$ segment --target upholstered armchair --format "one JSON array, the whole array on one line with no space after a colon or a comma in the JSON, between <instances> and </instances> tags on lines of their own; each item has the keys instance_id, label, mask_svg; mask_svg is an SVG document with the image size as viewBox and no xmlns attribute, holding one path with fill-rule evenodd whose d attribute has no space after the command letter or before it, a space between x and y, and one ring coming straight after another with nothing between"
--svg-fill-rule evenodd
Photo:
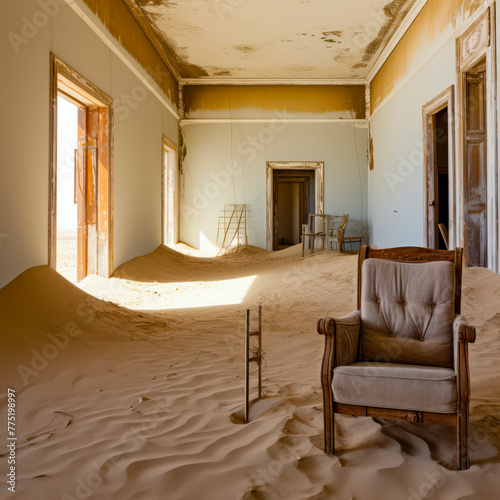
<instances>
[{"instance_id":1,"label":"upholstered armchair","mask_svg":"<svg viewBox=\"0 0 500 500\"><path fill-rule=\"evenodd\" d=\"M456 426L457 432L458 469L469 469L468 436L469 398L470 390L468 359L468 342L475 342L475 330L460 313L463 252L459 247L454 252L412 247L377 249L364 246L360 249L358 269L358 311L341 318L326 318L318 320L318 333L325 336L325 350L322 364L325 452L335 453L335 414L344 414Z\"/></svg>"}]
</instances>

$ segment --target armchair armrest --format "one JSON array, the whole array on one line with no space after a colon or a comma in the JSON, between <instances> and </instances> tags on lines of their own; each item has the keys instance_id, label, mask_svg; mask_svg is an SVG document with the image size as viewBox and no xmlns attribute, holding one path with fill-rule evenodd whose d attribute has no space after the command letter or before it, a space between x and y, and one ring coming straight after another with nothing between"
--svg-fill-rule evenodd
<instances>
[{"instance_id":1,"label":"armchair armrest","mask_svg":"<svg viewBox=\"0 0 500 500\"><path fill-rule=\"evenodd\" d=\"M453 325L453 337L454 359L454 368L456 373L458 373L460 369L460 361L459 357L461 349L460 348L460 344L465 345L469 343L474 343L476 339L476 327L470 326L466 318L462 315L456 315Z\"/></svg>"},{"instance_id":2,"label":"armchair armrest","mask_svg":"<svg viewBox=\"0 0 500 500\"><path fill-rule=\"evenodd\" d=\"M337 366L342 366L351 364L357 361L360 337L361 323L360 312L356 311L347 316L339 318L333 318L329 317L320 319L317 325L317 330L320 335L325 335L325 350L323 362L323 368L327 364L330 371Z\"/></svg>"},{"instance_id":3,"label":"armchair armrest","mask_svg":"<svg viewBox=\"0 0 500 500\"><path fill-rule=\"evenodd\" d=\"M340 318L334 318L328 317L319 320L317 326L318 333L325 336L325 346L322 364L321 375L321 380L323 392L324 420L325 424L325 451L328 453L334 451L334 403L332 386L333 370L336 366L348 365L357 361L361 327L361 320L360 311L357 311L347 316Z\"/></svg>"}]
</instances>

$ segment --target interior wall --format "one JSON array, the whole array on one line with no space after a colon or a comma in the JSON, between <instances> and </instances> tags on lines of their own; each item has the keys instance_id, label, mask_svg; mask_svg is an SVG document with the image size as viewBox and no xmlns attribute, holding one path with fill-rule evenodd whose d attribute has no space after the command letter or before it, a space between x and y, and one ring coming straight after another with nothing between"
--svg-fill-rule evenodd
<instances>
[{"instance_id":1,"label":"interior wall","mask_svg":"<svg viewBox=\"0 0 500 500\"><path fill-rule=\"evenodd\" d=\"M455 84L456 73L455 64L455 43L449 43L405 86L370 120L370 132L373 139L373 159L374 169L369 172L369 211L370 243L382 247L405 246L413 245L424 246L424 200L423 141L422 106L428 102L451 85Z\"/></svg>"},{"instance_id":2,"label":"interior wall","mask_svg":"<svg viewBox=\"0 0 500 500\"><path fill-rule=\"evenodd\" d=\"M49 124L50 51L54 53L91 81L114 99L114 152L113 175L114 215L114 267L135 256L153 250L161 241L160 207L161 203L161 144L162 132L176 144L178 131L176 117L168 111L136 75L109 48L93 30L62 0L46 1L24 0L10 3L0 17L0 52L2 63L2 75L0 89L3 100L0 140L2 179L0 185L0 286L4 285L27 268L48 263ZM168 96L156 85L157 91L168 101Z\"/></svg>"},{"instance_id":3,"label":"interior wall","mask_svg":"<svg viewBox=\"0 0 500 500\"><path fill-rule=\"evenodd\" d=\"M349 213L350 219L347 234L358 234L362 230L367 237L367 124L351 121L321 122L305 123L287 117L286 113L279 118L259 122L207 123L203 121L184 123L182 127L186 149L182 170L180 239L197 248L210 249L216 240L218 216L226 203L248 203L248 238L251 245L266 248L266 161L324 161L324 181L325 213L332 214Z\"/></svg>"}]
</instances>

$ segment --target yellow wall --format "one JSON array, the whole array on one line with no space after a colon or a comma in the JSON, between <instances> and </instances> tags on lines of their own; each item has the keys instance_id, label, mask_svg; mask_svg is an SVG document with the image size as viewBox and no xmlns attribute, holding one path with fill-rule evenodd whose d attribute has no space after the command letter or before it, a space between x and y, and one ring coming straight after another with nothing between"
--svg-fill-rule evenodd
<instances>
[{"instance_id":1,"label":"yellow wall","mask_svg":"<svg viewBox=\"0 0 500 500\"><path fill-rule=\"evenodd\" d=\"M190 85L183 87L185 118L245 118L254 117L251 110L256 110L255 117L265 118L275 110L285 110L289 113L313 116L326 115L331 118L360 119L365 119L365 85L320 85L316 86L294 85L287 86L257 85L234 86L229 85L217 86Z\"/></svg>"}]
</instances>

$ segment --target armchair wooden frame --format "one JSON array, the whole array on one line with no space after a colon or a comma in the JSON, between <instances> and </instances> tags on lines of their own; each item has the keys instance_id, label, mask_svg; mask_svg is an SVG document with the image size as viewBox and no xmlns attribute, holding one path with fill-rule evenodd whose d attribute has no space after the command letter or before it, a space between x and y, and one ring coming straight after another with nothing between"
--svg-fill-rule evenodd
<instances>
[{"instance_id":1,"label":"armchair wooden frame","mask_svg":"<svg viewBox=\"0 0 500 500\"><path fill-rule=\"evenodd\" d=\"M460 313L463 259L463 249L449 250L438 250L415 247L406 247L387 249L377 249L364 246L360 248L358 264L358 290L357 301L358 311L344 318L336 319L328 317L319 320L317 325L318 333L325 336L325 349L322 364L321 375L323 392L325 452L334 454L335 450L335 440L334 417L336 413L358 416L367 416L392 420L404 420L414 423L427 423L448 425L457 427L457 465L459 470L469 469L469 447L468 443L470 386L468 355L468 343L475 342L476 332L474 327L469 325ZM391 409L342 404L334 402L332 387L333 371L335 367L350 364L360 360L361 346L361 337L359 333L357 345L353 345L353 338L349 333L356 329L360 330L361 290L361 266L366 258L373 258L416 263L439 261L448 261L454 263L455 273L455 310L456 318L454 324L456 350L455 368L457 379L457 413L448 414L399 409ZM343 342L337 342L337 332L343 330Z\"/></svg>"}]
</instances>

